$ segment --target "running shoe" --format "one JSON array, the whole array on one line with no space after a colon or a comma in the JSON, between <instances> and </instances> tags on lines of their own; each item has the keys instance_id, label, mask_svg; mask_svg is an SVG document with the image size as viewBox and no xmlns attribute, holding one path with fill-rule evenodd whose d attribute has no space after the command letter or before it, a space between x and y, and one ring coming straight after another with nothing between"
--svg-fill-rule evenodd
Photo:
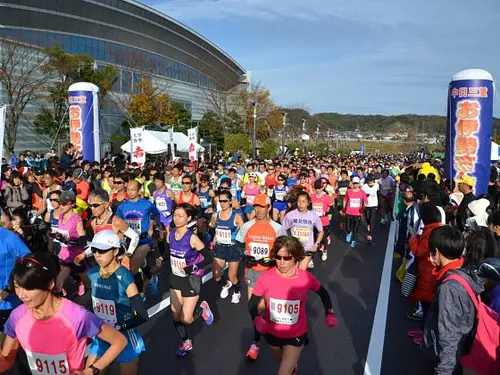
<instances>
[{"instance_id":1,"label":"running shoe","mask_svg":"<svg viewBox=\"0 0 500 375\"><path fill-rule=\"evenodd\" d=\"M407 335L412 338L416 338L424 336L423 335L423 331L420 329L413 329L415 330L411 330L407 331Z\"/></svg>"},{"instance_id":2,"label":"running shoe","mask_svg":"<svg viewBox=\"0 0 500 375\"><path fill-rule=\"evenodd\" d=\"M231 280L230 282L229 279L223 287L220 293L220 297L223 299L227 298L229 294L230 290L230 289L232 286Z\"/></svg>"},{"instance_id":3,"label":"running shoe","mask_svg":"<svg viewBox=\"0 0 500 375\"><path fill-rule=\"evenodd\" d=\"M351 243L351 247L354 248L357 246L357 242L353 240Z\"/></svg>"},{"instance_id":4,"label":"running shoe","mask_svg":"<svg viewBox=\"0 0 500 375\"><path fill-rule=\"evenodd\" d=\"M416 337L415 339L414 337L412 341L416 344L419 345L421 345L422 341L423 341L423 337Z\"/></svg>"},{"instance_id":5,"label":"running shoe","mask_svg":"<svg viewBox=\"0 0 500 375\"><path fill-rule=\"evenodd\" d=\"M327 252L325 249L322 253L322 254L321 258L323 262L327 261L328 255L327 256Z\"/></svg>"},{"instance_id":6,"label":"running shoe","mask_svg":"<svg viewBox=\"0 0 500 375\"><path fill-rule=\"evenodd\" d=\"M80 283L78 287L78 291L77 292L78 296L82 297L85 293L85 287L83 283Z\"/></svg>"},{"instance_id":7,"label":"running shoe","mask_svg":"<svg viewBox=\"0 0 500 375\"><path fill-rule=\"evenodd\" d=\"M311 259L308 265L309 270L310 269L313 269L314 267L314 263L313 259Z\"/></svg>"},{"instance_id":8,"label":"running shoe","mask_svg":"<svg viewBox=\"0 0 500 375\"><path fill-rule=\"evenodd\" d=\"M152 295L156 295L158 292L159 287L158 286L159 279L157 275L153 276L149 282L148 286L149 290Z\"/></svg>"},{"instance_id":9,"label":"running shoe","mask_svg":"<svg viewBox=\"0 0 500 375\"><path fill-rule=\"evenodd\" d=\"M421 321L423 317L423 313L419 311L415 311L410 314L407 314L407 318L409 318L411 320L417 321Z\"/></svg>"},{"instance_id":10,"label":"running shoe","mask_svg":"<svg viewBox=\"0 0 500 375\"><path fill-rule=\"evenodd\" d=\"M212 324L214 320L214 316L207 302L206 301L202 301L200 305L201 308L203 309L202 316L208 326Z\"/></svg>"},{"instance_id":11,"label":"running shoe","mask_svg":"<svg viewBox=\"0 0 500 375\"><path fill-rule=\"evenodd\" d=\"M238 304L240 301L241 297L241 293L239 291L238 293L234 293L232 294L231 303L234 304Z\"/></svg>"},{"instance_id":12,"label":"running shoe","mask_svg":"<svg viewBox=\"0 0 500 375\"><path fill-rule=\"evenodd\" d=\"M351 242L352 234L350 233L349 232L346 236L346 242L349 243Z\"/></svg>"},{"instance_id":13,"label":"running shoe","mask_svg":"<svg viewBox=\"0 0 500 375\"><path fill-rule=\"evenodd\" d=\"M260 347L255 344L252 344L249 349L247 353L246 352L246 357L253 360L257 360L259 353L260 349L258 348Z\"/></svg>"},{"instance_id":14,"label":"running shoe","mask_svg":"<svg viewBox=\"0 0 500 375\"><path fill-rule=\"evenodd\" d=\"M189 339L185 341L184 341L178 349L177 348L176 354L177 356L182 357L186 355L190 351L193 349L192 341Z\"/></svg>"}]
</instances>

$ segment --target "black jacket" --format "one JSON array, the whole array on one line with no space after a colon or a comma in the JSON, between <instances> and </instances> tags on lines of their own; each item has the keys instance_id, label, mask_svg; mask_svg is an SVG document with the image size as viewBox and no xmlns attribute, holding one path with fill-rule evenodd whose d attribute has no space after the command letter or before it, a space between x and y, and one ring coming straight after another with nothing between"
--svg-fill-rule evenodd
<instances>
[{"instance_id":1,"label":"black jacket","mask_svg":"<svg viewBox=\"0 0 500 375\"><path fill-rule=\"evenodd\" d=\"M467 194L465 194L457 210L456 219L457 228L461 231L463 232L465 229L465 224L467 217L467 212L468 204L476 199L473 193L467 193Z\"/></svg>"},{"instance_id":2,"label":"black jacket","mask_svg":"<svg viewBox=\"0 0 500 375\"><path fill-rule=\"evenodd\" d=\"M473 303L466 291L457 281L452 280L442 283L451 273L457 273L463 277L477 294L484 292L484 281L475 275L472 271L462 268L448 271L437 285L437 293L429 309L424 328L424 334L421 348L428 357L436 361L435 375L452 375L457 366L458 357L469 353L473 337L470 333L475 326L475 308Z\"/></svg>"}]
</instances>

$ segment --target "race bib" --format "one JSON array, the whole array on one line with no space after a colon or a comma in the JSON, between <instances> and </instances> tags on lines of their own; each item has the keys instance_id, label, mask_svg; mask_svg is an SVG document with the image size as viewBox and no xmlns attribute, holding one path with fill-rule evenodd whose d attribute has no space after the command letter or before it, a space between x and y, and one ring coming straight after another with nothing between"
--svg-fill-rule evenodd
<instances>
[{"instance_id":1,"label":"race bib","mask_svg":"<svg viewBox=\"0 0 500 375\"><path fill-rule=\"evenodd\" d=\"M226 229L216 228L216 240L218 244L226 245L230 245L232 244L231 231L232 230Z\"/></svg>"},{"instance_id":2,"label":"race bib","mask_svg":"<svg viewBox=\"0 0 500 375\"><path fill-rule=\"evenodd\" d=\"M255 196L253 195L249 195L248 197L247 195L246 201L247 205L253 205L255 198Z\"/></svg>"},{"instance_id":3,"label":"race bib","mask_svg":"<svg viewBox=\"0 0 500 375\"><path fill-rule=\"evenodd\" d=\"M348 188L346 187L342 187L337 190L339 190L339 194L341 195L345 195Z\"/></svg>"},{"instance_id":4,"label":"race bib","mask_svg":"<svg viewBox=\"0 0 500 375\"><path fill-rule=\"evenodd\" d=\"M207 198L203 196L201 196L199 197L201 205L204 208L208 207L209 205Z\"/></svg>"},{"instance_id":5,"label":"race bib","mask_svg":"<svg viewBox=\"0 0 500 375\"><path fill-rule=\"evenodd\" d=\"M353 208L359 208L361 204L361 200L358 198L351 198L350 201L350 207Z\"/></svg>"},{"instance_id":6,"label":"race bib","mask_svg":"<svg viewBox=\"0 0 500 375\"><path fill-rule=\"evenodd\" d=\"M155 202L157 207L159 211L166 211L167 209L167 204L165 198L156 198Z\"/></svg>"},{"instance_id":7,"label":"race bib","mask_svg":"<svg viewBox=\"0 0 500 375\"><path fill-rule=\"evenodd\" d=\"M324 216L323 204L321 203L317 203L319 204L313 204L313 210L319 217Z\"/></svg>"},{"instance_id":8,"label":"race bib","mask_svg":"<svg viewBox=\"0 0 500 375\"><path fill-rule=\"evenodd\" d=\"M31 352L26 350L27 357L30 368L32 374L39 375L70 375L69 367L67 357L65 353L54 355L50 355L38 353Z\"/></svg>"},{"instance_id":9,"label":"race bib","mask_svg":"<svg viewBox=\"0 0 500 375\"><path fill-rule=\"evenodd\" d=\"M285 300L270 298L270 318L272 322L279 324L292 325L297 323L300 309L300 300Z\"/></svg>"},{"instance_id":10,"label":"race bib","mask_svg":"<svg viewBox=\"0 0 500 375\"><path fill-rule=\"evenodd\" d=\"M310 238L311 230L310 228L297 227L293 227L295 228L292 228L292 235L298 239L299 241L303 243L308 242L309 238Z\"/></svg>"},{"instance_id":11,"label":"race bib","mask_svg":"<svg viewBox=\"0 0 500 375\"><path fill-rule=\"evenodd\" d=\"M276 200L281 201L283 201L285 196L286 192L282 192L279 191L275 192L275 194Z\"/></svg>"},{"instance_id":12,"label":"race bib","mask_svg":"<svg viewBox=\"0 0 500 375\"><path fill-rule=\"evenodd\" d=\"M114 325L117 321L116 308L114 300L107 300L99 298L92 296L93 308L95 315L107 323Z\"/></svg>"},{"instance_id":13,"label":"race bib","mask_svg":"<svg viewBox=\"0 0 500 375\"><path fill-rule=\"evenodd\" d=\"M172 273L177 276L182 277L186 277L190 276L185 273L184 269L187 265L186 261L184 258L180 258L172 256L170 256L170 261Z\"/></svg>"},{"instance_id":14,"label":"race bib","mask_svg":"<svg viewBox=\"0 0 500 375\"><path fill-rule=\"evenodd\" d=\"M129 227L130 228L140 235L142 233L141 228L141 220L133 219L127 219L125 220Z\"/></svg>"},{"instance_id":15,"label":"race bib","mask_svg":"<svg viewBox=\"0 0 500 375\"><path fill-rule=\"evenodd\" d=\"M269 256L270 248L269 244L265 243L253 242L249 242L250 255L256 258L257 259L261 259L266 258Z\"/></svg>"}]
</instances>

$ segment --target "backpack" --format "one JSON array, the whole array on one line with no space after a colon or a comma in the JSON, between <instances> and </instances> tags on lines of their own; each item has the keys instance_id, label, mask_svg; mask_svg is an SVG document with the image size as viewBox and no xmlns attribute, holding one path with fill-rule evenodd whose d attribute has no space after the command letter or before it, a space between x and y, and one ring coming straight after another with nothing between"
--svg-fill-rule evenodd
<instances>
[{"instance_id":1,"label":"backpack","mask_svg":"<svg viewBox=\"0 0 500 375\"><path fill-rule=\"evenodd\" d=\"M460 364L465 368L473 370L479 375L499 375L500 345L500 317L497 313L482 302L480 296L475 293L467 281L461 276L457 274L452 274L443 281L454 280L464 287L472 301L475 307L476 313L475 317L477 325L475 335L473 339L470 352L466 355L459 358Z\"/></svg>"}]
</instances>

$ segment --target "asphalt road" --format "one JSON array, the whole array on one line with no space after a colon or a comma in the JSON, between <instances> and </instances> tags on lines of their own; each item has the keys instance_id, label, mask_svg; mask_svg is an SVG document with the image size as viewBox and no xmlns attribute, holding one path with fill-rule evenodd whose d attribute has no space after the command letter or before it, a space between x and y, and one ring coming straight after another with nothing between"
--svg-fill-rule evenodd
<instances>
[{"instance_id":1,"label":"asphalt road","mask_svg":"<svg viewBox=\"0 0 500 375\"><path fill-rule=\"evenodd\" d=\"M307 307L310 343L305 349L299 361L299 373L322 375L338 374L345 375L364 373L386 249L389 226L375 228L373 244L364 243L360 237L357 248L350 248L343 240L343 236L337 228L334 233L327 262L322 262L318 256L312 271L331 294L335 311L339 321L338 327L332 329L324 326L324 311L320 300L313 292L309 295ZM211 375L215 374L240 375L252 374L269 375L277 373L278 363L262 340L259 360L252 362L247 360L245 354L252 340L253 330L247 307L246 288L241 289L243 297L239 305L230 304L230 297L222 301L219 296L220 288L212 279L202 286L201 297L209 303L215 315L215 323L207 327L201 319L188 329L193 339L194 350L183 358L176 358L175 353L180 341L174 330L169 308L164 309L156 314L141 328L148 349L139 359L139 374L158 375L168 373L179 375ZM381 374L386 375L406 374L411 375L426 375L419 349L406 335L407 330L418 327L418 323L408 320L405 315L411 311L411 305L400 293L399 284L393 280L390 289L386 331L383 352ZM149 296L147 302L150 307L168 297L168 279L169 269L160 270L160 292L155 296ZM118 366L114 365L109 373L118 374ZM397 259L393 264L393 277L398 264ZM85 297L81 301L84 305L89 297ZM13 375L17 373L14 369L8 372Z\"/></svg>"}]
</instances>

